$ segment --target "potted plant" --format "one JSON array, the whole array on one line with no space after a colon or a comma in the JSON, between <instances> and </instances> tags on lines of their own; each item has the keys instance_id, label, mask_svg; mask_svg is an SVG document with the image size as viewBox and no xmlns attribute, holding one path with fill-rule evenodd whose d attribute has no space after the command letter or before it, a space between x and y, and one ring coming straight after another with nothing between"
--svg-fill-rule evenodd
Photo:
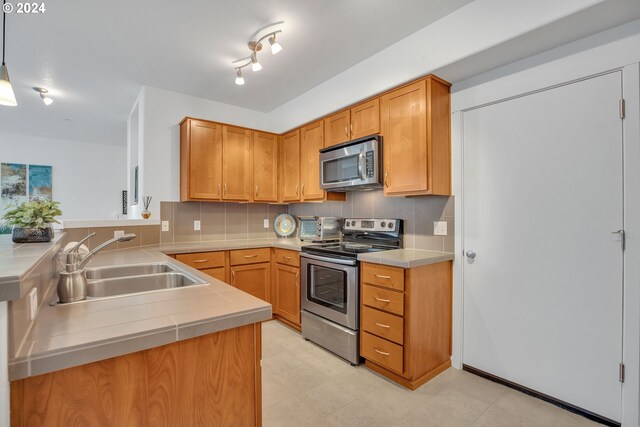
<instances>
[{"instance_id":1,"label":"potted plant","mask_svg":"<svg viewBox=\"0 0 640 427\"><path fill-rule=\"evenodd\" d=\"M16 243L43 242L48 242L53 238L54 234L52 223L59 223L54 217L62 215L59 206L60 202L43 200L37 200L8 207L3 217L7 224L13 226L12 233L12 240Z\"/></svg>"}]
</instances>

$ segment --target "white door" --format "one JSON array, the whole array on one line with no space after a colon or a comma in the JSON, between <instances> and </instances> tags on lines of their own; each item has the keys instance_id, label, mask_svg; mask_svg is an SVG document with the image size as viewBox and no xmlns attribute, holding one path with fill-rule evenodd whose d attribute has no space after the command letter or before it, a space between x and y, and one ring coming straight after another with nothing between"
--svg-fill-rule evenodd
<instances>
[{"instance_id":1,"label":"white door","mask_svg":"<svg viewBox=\"0 0 640 427\"><path fill-rule=\"evenodd\" d=\"M475 251L475 258L464 257L464 324L463 363L616 421L621 419L621 385L619 381L619 365L622 355L622 319L623 261L620 235L611 233L623 228L622 123L618 112L622 81L620 71L607 74L472 110L463 113L464 186L463 191L463 245L465 251Z\"/></svg>"}]
</instances>

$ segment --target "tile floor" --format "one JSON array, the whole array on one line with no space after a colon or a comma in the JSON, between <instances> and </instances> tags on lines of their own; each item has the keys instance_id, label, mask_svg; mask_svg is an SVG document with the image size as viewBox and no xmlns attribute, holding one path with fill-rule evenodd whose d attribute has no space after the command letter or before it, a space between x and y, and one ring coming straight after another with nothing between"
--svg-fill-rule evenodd
<instances>
[{"instance_id":1,"label":"tile floor","mask_svg":"<svg viewBox=\"0 0 640 427\"><path fill-rule=\"evenodd\" d=\"M330 426L510 426L586 426L598 424L542 401L468 373L451 368L412 393L361 366L354 367L304 339L296 332L276 321L263 323L263 426L311 426L315 427Z\"/></svg>"}]
</instances>

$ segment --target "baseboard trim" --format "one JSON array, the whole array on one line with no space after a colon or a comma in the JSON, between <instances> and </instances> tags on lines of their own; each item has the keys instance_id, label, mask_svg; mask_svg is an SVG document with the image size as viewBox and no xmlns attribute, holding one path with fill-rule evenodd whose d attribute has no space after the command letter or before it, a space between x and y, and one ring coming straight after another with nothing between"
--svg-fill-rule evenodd
<instances>
[{"instance_id":1,"label":"baseboard trim","mask_svg":"<svg viewBox=\"0 0 640 427\"><path fill-rule=\"evenodd\" d=\"M563 401L510 381L465 364L463 364L463 370L476 375L505 386L542 400L596 422L613 427L620 427L621 423L617 422Z\"/></svg>"}]
</instances>

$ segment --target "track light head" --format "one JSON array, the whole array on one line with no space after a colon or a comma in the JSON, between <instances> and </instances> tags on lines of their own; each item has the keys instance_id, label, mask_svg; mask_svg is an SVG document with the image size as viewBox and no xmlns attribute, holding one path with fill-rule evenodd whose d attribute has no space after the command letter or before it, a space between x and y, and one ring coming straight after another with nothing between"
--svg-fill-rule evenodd
<instances>
[{"instance_id":1,"label":"track light head","mask_svg":"<svg viewBox=\"0 0 640 427\"><path fill-rule=\"evenodd\" d=\"M258 61L255 51L251 57L251 64L252 71L256 72L261 70L262 68L261 64Z\"/></svg>"},{"instance_id":2,"label":"track light head","mask_svg":"<svg viewBox=\"0 0 640 427\"><path fill-rule=\"evenodd\" d=\"M236 85L244 85L245 82L243 77L242 72L240 68L237 68L236 77L235 81Z\"/></svg>"},{"instance_id":3,"label":"track light head","mask_svg":"<svg viewBox=\"0 0 640 427\"><path fill-rule=\"evenodd\" d=\"M268 39L271 47L271 51L272 55L275 55L281 51L282 49L281 45L276 41L276 34L274 34Z\"/></svg>"},{"instance_id":4,"label":"track light head","mask_svg":"<svg viewBox=\"0 0 640 427\"><path fill-rule=\"evenodd\" d=\"M38 92L45 105L50 106L54 101L55 100L45 95L48 94L48 90L46 88L38 87L33 87L34 91Z\"/></svg>"}]
</instances>

